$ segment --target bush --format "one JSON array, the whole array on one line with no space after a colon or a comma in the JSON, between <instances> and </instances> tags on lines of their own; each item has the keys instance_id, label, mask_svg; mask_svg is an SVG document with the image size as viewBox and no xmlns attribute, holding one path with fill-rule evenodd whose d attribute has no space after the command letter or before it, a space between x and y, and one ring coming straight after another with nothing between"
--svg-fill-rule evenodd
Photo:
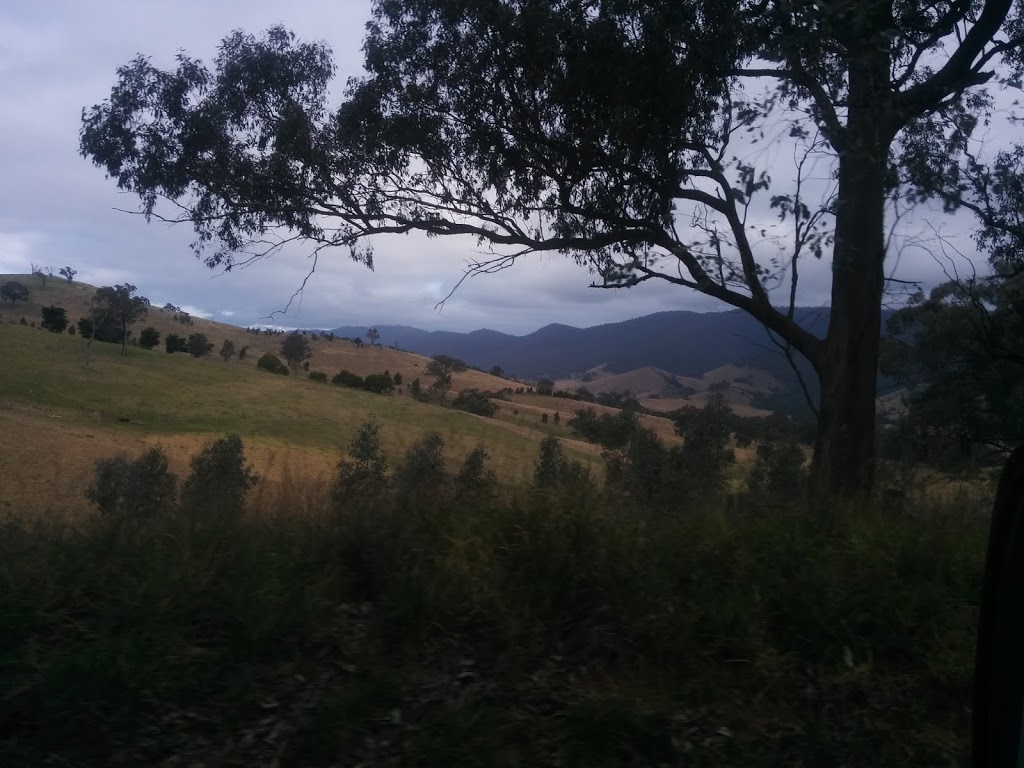
<instances>
[{"instance_id":1,"label":"bush","mask_svg":"<svg viewBox=\"0 0 1024 768\"><path fill-rule=\"evenodd\" d=\"M175 334L168 334L165 338L165 349L167 353L172 354L182 352L188 352L188 340L185 338Z\"/></svg>"},{"instance_id":2,"label":"bush","mask_svg":"<svg viewBox=\"0 0 1024 768\"><path fill-rule=\"evenodd\" d=\"M257 362L257 369L271 373L281 375L288 375L288 368L273 354L268 353L261 356Z\"/></svg>"},{"instance_id":3,"label":"bush","mask_svg":"<svg viewBox=\"0 0 1024 768\"><path fill-rule=\"evenodd\" d=\"M205 334L190 334L187 340L187 351L194 357L203 357L209 354L214 349L214 344L209 340Z\"/></svg>"},{"instance_id":4,"label":"bush","mask_svg":"<svg viewBox=\"0 0 1024 768\"><path fill-rule=\"evenodd\" d=\"M401 386L403 382L402 374L400 372L396 372L392 378L395 386Z\"/></svg>"},{"instance_id":5,"label":"bush","mask_svg":"<svg viewBox=\"0 0 1024 768\"><path fill-rule=\"evenodd\" d=\"M496 473L485 465L489 455L483 445L473 448L467 455L454 481L456 495L461 500L486 500L492 498L495 494L497 483Z\"/></svg>"},{"instance_id":6,"label":"bush","mask_svg":"<svg viewBox=\"0 0 1024 768\"><path fill-rule=\"evenodd\" d=\"M314 371L309 373L308 378L309 380L322 383L327 383L328 379L327 374L321 371Z\"/></svg>"},{"instance_id":7,"label":"bush","mask_svg":"<svg viewBox=\"0 0 1024 768\"><path fill-rule=\"evenodd\" d=\"M793 441L768 441L757 446L757 457L751 468L748 478L748 490L752 496L775 502L796 499L800 497L805 486L804 455L802 448Z\"/></svg>"},{"instance_id":8,"label":"bush","mask_svg":"<svg viewBox=\"0 0 1024 768\"><path fill-rule=\"evenodd\" d=\"M438 502L446 496L446 492L451 483L451 479L445 468L444 455L444 439L438 432L430 432L410 447L396 473L395 484L398 498L406 502L419 505Z\"/></svg>"},{"instance_id":9,"label":"bush","mask_svg":"<svg viewBox=\"0 0 1024 768\"><path fill-rule=\"evenodd\" d=\"M588 470L579 462L565 457L561 441L556 436L547 436L540 443L538 459L534 471L534 486L539 489L582 488L592 485L592 479Z\"/></svg>"},{"instance_id":10,"label":"bush","mask_svg":"<svg viewBox=\"0 0 1024 768\"><path fill-rule=\"evenodd\" d=\"M189 474L182 487L182 505L187 514L202 521L217 518L236 518L243 512L246 494L258 479L258 475L246 464L242 439L237 435L229 435L207 444L191 461Z\"/></svg>"},{"instance_id":11,"label":"bush","mask_svg":"<svg viewBox=\"0 0 1024 768\"><path fill-rule=\"evenodd\" d=\"M383 374L371 374L367 376L363 382L363 387L368 391L380 394L391 393L394 389L393 381L389 374L385 373Z\"/></svg>"},{"instance_id":12,"label":"bush","mask_svg":"<svg viewBox=\"0 0 1024 768\"><path fill-rule=\"evenodd\" d=\"M161 335L159 331L152 327L144 327L140 333L138 343L140 347L147 350L151 350L159 345Z\"/></svg>"},{"instance_id":13,"label":"bush","mask_svg":"<svg viewBox=\"0 0 1024 768\"><path fill-rule=\"evenodd\" d=\"M49 306L45 306L41 308L42 318L41 327L55 333L63 333L68 326L68 320L66 311L63 307L53 305Z\"/></svg>"},{"instance_id":14,"label":"bush","mask_svg":"<svg viewBox=\"0 0 1024 768\"><path fill-rule=\"evenodd\" d=\"M541 418L542 423L547 424L549 419L548 414L546 413L542 413Z\"/></svg>"},{"instance_id":15,"label":"bush","mask_svg":"<svg viewBox=\"0 0 1024 768\"><path fill-rule=\"evenodd\" d=\"M141 521L154 518L164 513L172 507L176 493L176 479L168 470L167 456L161 448L155 446L134 460L123 455L96 461L94 467L94 481L85 494L88 500L94 504L102 515L119 521L134 520Z\"/></svg>"},{"instance_id":16,"label":"bush","mask_svg":"<svg viewBox=\"0 0 1024 768\"><path fill-rule=\"evenodd\" d=\"M380 436L380 424L371 419L361 424L349 446L348 452L351 459L342 459L337 466L332 495L336 508L342 509L350 505L360 506L382 498L387 485L387 465Z\"/></svg>"},{"instance_id":17,"label":"bush","mask_svg":"<svg viewBox=\"0 0 1024 768\"><path fill-rule=\"evenodd\" d=\"M415 378L410 386L410 394L414 399L419 400L422 398L422 390L419 378Z\"/></svg>"},{"instance_id":18,"label":"bush","mask_svg":"<svg viewBox=\"0 0 1024 768\"><path fill-rule=\"evenodd\" d=\"M362 388L364 384L363 378L347 370L342 370L332 378L331 382L336 385L354 388Z\"/></svg>"},{"instance_id":19,"label":"bush","mask_svg":"<svg viewBox=\"0 0 1024 768\"><path fill-rule=\"evenodd\" d=\"M475 389L463 390L452 402L453 407L471 413L487 417L492 417L497 411L497 407L490 399L490 393L479 391Z\"/></svg>"},{"instance_id":20,"label":"bush","mask_svg":"<svg viewBox=\"0 0 1024 768\"><path fill-rule=\"evenodd\" d=\"M239 360L243 360L246 359L249 348L250 350L250 345L243 345L240 349L238 355Z\"/></svg>"}]
</instances>

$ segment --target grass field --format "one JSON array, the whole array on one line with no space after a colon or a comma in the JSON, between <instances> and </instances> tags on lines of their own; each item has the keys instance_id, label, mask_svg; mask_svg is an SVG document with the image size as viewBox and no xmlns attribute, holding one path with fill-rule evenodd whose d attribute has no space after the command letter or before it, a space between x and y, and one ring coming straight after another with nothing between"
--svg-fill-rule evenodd
<instances>
[{"instance_id":1,"label":"grass field","mask_svg":"<svg viewBox=\"0 0 1024 768\"><path fill-rule=\"evenodd\" d=\"M257 372L251 360L225 363L215 356L199 359L130 347L124 357L116 345L94 342L91 368L84 367L84 340L21 326L0 325L0 349L5 363L0 369L0 466L9 488L0 504L11 510L42 512L60 507L65 512L86 506L81 494L88 484L93 460L121 451L134 453L156 443L166 446L175 470L182 471L190 454L209 438L232 432L242 435L267 483L284 474L318 480L329 474L360 423L369 418L379 419L389 458L397 459L410 444L431 430L443 434L453 464L479 443L487 444L493 466L505 482L517 483L530 477L539 443L547 431L508 420L483 418L396 395L386 396L307 381L303 375L284 377ZM601 458L591 445L566 438L569 453L596 469ZM377 356L383 350L359 350Z\"/></svg>"}]
</instances>

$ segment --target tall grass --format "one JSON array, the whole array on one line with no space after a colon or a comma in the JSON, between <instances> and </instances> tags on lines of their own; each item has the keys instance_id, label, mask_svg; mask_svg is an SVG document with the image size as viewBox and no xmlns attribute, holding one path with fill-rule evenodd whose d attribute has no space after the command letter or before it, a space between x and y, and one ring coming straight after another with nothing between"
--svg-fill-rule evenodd
<instances>
[{"instance_id":1,"label":"tall grass","mask_svg":"<svg viewBox=\"0 0 1024 768\"><path fill-rule=\"evenodd\" d=\"M984 548L985 518L939 510L896 518L869 510L774 509L770 514L729 515L714 509L650 517L588 487L549 493L505 489L490 502L397 504L386 498L337 510L325 482L313 488L286 479L254 501L260 512L196 528L180 513L132 530L98 519L71 525L6 522L0 535L0 763L6 765L151 765L171 756L200 755L204 765L349 765L358 763L441 766L558 765L956 765L966 761L974 631Z\"/></svg>"}]
</instances>

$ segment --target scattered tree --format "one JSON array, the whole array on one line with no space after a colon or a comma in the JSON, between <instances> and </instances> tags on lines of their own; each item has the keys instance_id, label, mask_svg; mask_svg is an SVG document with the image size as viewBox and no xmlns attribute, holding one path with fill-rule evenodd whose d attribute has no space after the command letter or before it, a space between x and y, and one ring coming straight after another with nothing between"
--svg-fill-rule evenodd
<instances>
[{"instance_id":1,"label":"scattered tree","mask_svg":"<svg viewBox=\"0 0 1024 768\"><path fill-rule=\"evenodd\" d=\"M537 381L536 390L537 394L550 396L554 390L555 384L552 380L544 378Z\"/></svg>"},{"instance_id":2,"label":"scattered tree","mask_svg":"<svg viewBox=\"0 0 1024 768\"><path fill-rule=\"evenodd\" d=\"M410 393L413 398L417 400L420 400L422 396L422 390L419 378L415 378L411 384L410 389Z\"/></svg>"},{"instance_id":3,"label":"scattered tree","mask_svg":"<svg viewBox=\"0 0 1024 768\"><path fill-rule=\"evenodd\" d=\"M495 365L489 370L490 375L497 377L502 378L504 377L504 373L503 368L499 365Z\"/></svg>"},{"instance_id":4,"label":"scattered tree","mask_svg":"<svg viewBox=\"0 0 1024 768\"><path fill-rule=\"evenodd\" d=\"M37 278L41 285L45 288L48 276L42 265L32 262L30 265L30 270L32 275Z\"/></svg>"},{"instance_id":5,"label":"scattered tree","mask_svg":"<svg viewBox=\"0 0 1024 768\"><path fill-rule=\"evenodd\" d=\"M325 383L328 381L328 377L326 373L321 371L314 371L309 373L308 378L309 380L321 383Z\"/></svg>"},{"instance_id":6,"label":"scattered tree","mask_svg":"<svg viewBox=\"0 0 1024 768\"><path fill-rule=\"evenodd\" d=\"M444 453L444 439L438 432L430 432L411 445L396 472L395 487L397 497L418 510L435 504L444 499L451 483L451 477L445 468Z\"/></svg>"},{"instance_id":7,"label":"scattered tree","mask_svg":"<svg viewBox=\"0 0 1024 768\"><path fill-rule=\"evenodd\" d=\"M69 325L67 330L68 334L73 336L76 335L76 330L74 325Z\"/></svg>"},{"instance_id":8,"label":"scattered tree","mask_svg":"<svg viewBox=\"0 0 1024 768\"><path fill-rule=\"evenodd\" d=\"M401 386L403 382L402 374L400 372L396 372L393 376L393 381L396 386Z\"/></svg>"},{"instance_id":9,"label":"scattered tree","mask_svg":"<svg viewBox=\"0 0 1024 768\"><path fill-rule=\"evenodd\" d=\"M381 394L391 393L394 388L393 379L386 373L382 374L371 374L366 377L363 382L363 386L365 390Z\"/></svg>"},{"instance_id":10,"label":"scattered tree","mask_svg":"<svg viewBox=\"0 0 1024 768\"><path fill-rule=\"evenodd\" d=\"M250 349L250 345L243 345L240 349L238 355L240 361L246 359L248 350Z\"/></svg>"},{"instance_id":11,"label":"scattered tree","mask_svg":"<svg viewBox=\"0 0 1024 768\"><path fill-rule=\"evenodd\" d=\"M453 374L467 370L467 366L462 360L445 355L435 355L426 366L426 372L435 378L431 387L440 393L441 402L444 403L448 392L452 386Z\"/></svg>"},{"instance_id":12,"label":"scattered tree","mask_svg":"<svg viewBox=\"0 0 1024 768\"><path fill-rule=\"evenodd\" d=\"M180 352L189 352L189 346L188 339L175 334L168 334L165 338L165 348L167 353L172 354Z\"/></svg>"},{"instance_id":13,"label":"scattered tree","mask_svg":"<svg viewBox=\"0 0 1024 768\"><path fill-rule=\"evenodd\" d=\"M542 413L541 415L541 419L542 423L547 424L549 418L547 413Z\"/></svg>"},{"instance_id":14,"label":"scattered tree","mask_svg":"<svg viewBox=\"0 0 1024 768\"><path fill-rule=\"evenodd\" d=\"M55 333L63 333L68 326L69 321L67 317L66 310L62 307L53 305L41 307L42 319L41 325L45 329Z\"/></svg>"},{"instance_id":15,"label":"scattered tree","mask_svg":"<svg viewBox=\"0 0 1024 768\"><path fill-rule=\"evenodd\" d=\"M181 500L183 509L196 522L203 525L214 519L236 519L243 513L246 494L258 480L258 474L246 462L242 440L238 435L228 435L206 445L190 462L190 472L182 486Z\"/></svg>"},{"instance_id":16,"label":"scattered tree","mask_svg":"<svg viewBox=\"0 0 1024 768\"><path fill-rule=\"evenodd\" d=\"M59 272L60 275L66 278L67 282L69 283L73 282L75 276L77 275L78 271L69 266L65 266L60 269Z\"/></svg>"},{"instance_id":17,"label":"scattered tree","mask_svg":"<svg viewBox=\"0 0 1024 768\"><path fill-rule=\"evenodd\" d=\"M484 446L479 446L469 451L454 481L456 495L460 500L469 501L487 501L495 495L497 487L497 477L494 471L487 467L486 462L489 457Z\"/></svg>"},{"instance_id":18,"label":"scattered tree","mask_svg":"<svg viewBox=\"0 0 1024 768\"><path fill-rule=\"evenodd\" d=\"M127 344L131 326L147 314L150 302L146 297L135 296L136 286L129 284L100 287L92 298L92 317L95 329L93 336L100 338L100 329L107 318L118 327L122 349L122 354L126 354Z\"/></svg>"},{"instance_id":19,"label":"scattered tree","mask_svg":"<svg viewBox=\"0 0 1024 768\"><path fill-rule=\"evenodd\" d=\"M369 420L361 424L349 446L348 452L351 459L342 459L337 466L336 475L332 495L337 507L342 508L352 505L364 505L382 497L387 487L387 465L380 436L380 424L374 421Z\"/></svg>"},{"instance_id":20,"label":"scattered tree","mask_svg":"<svg viewBox=\"0 0 1024 768\"><path fill-rule=\"evenodd\" d=\"M144 327L139 335L139 346L144 349L148 350L152 350L160 344L161 335L158 330L151 326Z\"/></svg>"},{"instance_id":21,"label":"scattered tree","mask_svg":"<svg viewBox=\"0 0 1024 768\"><path fill-rule=\"evenodd\" d=\"M379 331L375 328L371 328L367 330L367 337L371 345L378 346L380 335Z\"/></svg>"},{"instance_id":22,"label":"scattered tree","mask_svg":"<svg viewBox=\"0 0 1024 768\"><path fill-rule=\"evenodd\" d=\"M12 280L4 283L0 288L0 298L10 303L13 308L20 301L26 301L30 294L30 290L21 282Z\"/></svg>"},{"instance_id":23,"label":"scattered tree","mask_svg":"<svg viewBox=\"0 0 1024 768\"><path fill-rule=\"evenodd\" d=\"M205 334L190 334L187 340L187 351L194 357L203 357L210 353L214 348L214 344L210 342Z\"/></svg>"},{"instance_id":24,"label":"scattered tree","mask_svg":"<svg viewBox=\"0 0 1024 768\"><path fill-rule=\"evenodd\" d=\"M279 358L268 353L261 356L257 362L257 369L280 375L288 375L288 370L287 366L283 364Z\"/></svg>"},{"instance_id":25,"label":"scattered tree","mask_svg":"<svg viewBox=\"0 0 1024 768\"><path fill-rule=\"evenodd\" d=\"M296 332L291 332L285 336L281 344L280 353L292 370L297 371L300 365L311 357L312 352L309 340L303 334Z\"/></svg>"},{"instance_id":26,"label":"scattered tree","mask_svg":"<svg viewBox=\"0 0 1024 768\"><path fill-rule=\"evenodd\" d=\"M364 382L362 377L346 370L342 370L332 378L332 383L339 386L343 386L353 388L363 388Z\"/></svg>"},{"instance_id":27,"label":"scattered tree","mask_svg":"<svg viewBox=\"0 0 1024 768\"><path fill-rule=\"evenodd\" d=\"M235 356L235 343L229 339L225 339L219 352L219 354L226 364L231 358Z\"/></svg>"},{"instance_id":28,"label":"scattered tree","mask_svg":"<svg viewBox=\"0 0 1024 768\"><path fill-rule=\"evenodd\" d=\"M462 390L452 402L452 406L460 410L487 417L492 417L497 411L497 407L491 400L491 393L481 391L474 389Z\"/></svg>"},{"instance_id":29,"label":"scattered tree","mask_svg":"<svg viewBox=\"0 0 1024 768\"><path fill-rule=\"evenodd\" d=\"M78 320L77 323L78 334L84 339L91 339L94 329L92 321L88 318L83 317Z\"/></svg>"},{"instance_id":30,"label":"scattered tree","mask_svg":"<svg viewBox=\"0 0 1024 768\"><path fill-rule=\"evenodd\" d=\"M122 456L99 460L95 463L94 480L85 495L105 517L121 522L150 520L169 511L173 505L176 494L176 479L168 470L167 456L161 448L154 447L135 460Z\"/></svg>"}]
</instances>

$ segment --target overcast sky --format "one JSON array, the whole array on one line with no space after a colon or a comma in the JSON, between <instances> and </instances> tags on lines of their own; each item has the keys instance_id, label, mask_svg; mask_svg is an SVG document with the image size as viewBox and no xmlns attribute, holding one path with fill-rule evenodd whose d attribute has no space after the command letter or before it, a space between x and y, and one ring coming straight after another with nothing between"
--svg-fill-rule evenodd
<instances>
[{"instance_id":1,"label":"overcast sky","mask_svg":"<svg viewBox=\"0 0 1024 768\"><path fill-rule=\"evenodd\" d=\"M300 249L223 276L209 271L190 252L191 228L146 223L114 208L136 209L137 199L122 194L76 151L81 108L102 101L115 80L115 69L139 53L150 54L157 65L168 65L179 47L209 63L219 40L234 28L257 32L281 22L303 38L324 40L335 50L340 84L361 71L361 42L370 7L370 0L179 0L159 3L134 0L8 0L0 6L0 273L27 272L30 262L79 269L78 279L97 285L131 282L157 305L170 301L203 316L232 323L300 327L398 323L433 329L471 330L482 327L523 334L551 322L588 326L673 309L722 309L715 301L670 285L649 283L627 291L592 290L587 272L558 255L537 257L501 274L468 280L440 312L434 305L447 293L476 249L473 240L406 236L375 239L375 272L351 262L343 251L323 256L302 297L285 316L268 321L269 314L284 307L310 267ZM803 268L801 304L820 305L828 302L828 263L808 263ZM932 257L910 247L903 252L896 277L933 282L942 276ZM946 233L962 239L963 232L936 217ZM925 231L921 216L916 231Z\"/></svg>"}]
</instances>

